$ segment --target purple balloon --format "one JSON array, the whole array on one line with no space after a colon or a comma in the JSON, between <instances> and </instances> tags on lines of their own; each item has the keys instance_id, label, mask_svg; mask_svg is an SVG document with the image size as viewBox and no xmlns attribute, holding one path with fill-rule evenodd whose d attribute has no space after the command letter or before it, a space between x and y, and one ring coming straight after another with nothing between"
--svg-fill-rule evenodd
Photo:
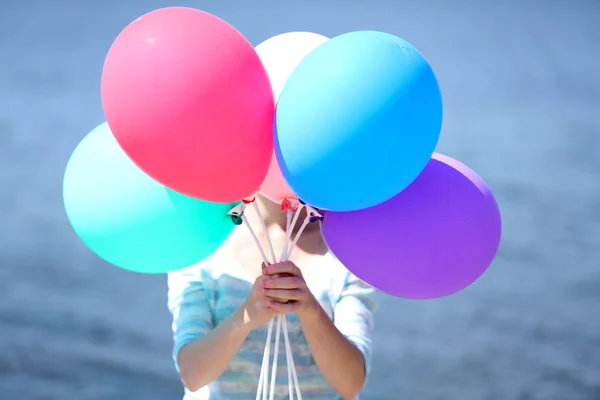
<instances>
[{"instance_id":1,"label":"purple balloon","mask_svg":"<svg viewBox=\"0 0 600 400\"><path fill-rule=\"evenodd\" d=\"M415 299L430 299L449 295L464 289L480 277L492 262L498 249L501 237L501 219L498 206L488 186L474 171L458 161L446 156L435 153L423 171L412 184L390 200L370 208L349 212L325 211L321 229L326 242L333 254L358 278L378 289L394 296Z\"/></svg>"}]
</instances>

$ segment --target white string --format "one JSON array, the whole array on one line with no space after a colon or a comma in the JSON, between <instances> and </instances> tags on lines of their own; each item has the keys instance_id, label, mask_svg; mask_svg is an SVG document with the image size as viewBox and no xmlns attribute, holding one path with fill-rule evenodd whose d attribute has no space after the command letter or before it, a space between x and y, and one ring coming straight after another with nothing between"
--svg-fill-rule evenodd
<instances>
[{"instance_id":1,"label":"white string","mask_svg":"<svg viewBox=\"0 0 600 400\"><path fill-rule=\"evenodd\" d=\"M310 222L310 215L307 215L303 223L296 234L292 243L284 260L285 261L289 260L289 258L297 243L299 239L301 234L302 234L306 227Z\"/></svg>"},{"instance_id":2,"label":"white string","mask_svg":"<svg viewBox=\"0 0 600 400\"><path fill-rule=\"evenodd\" d=\"M285 240L280 257L279 258L280 261L284 261L284 258L287 253L288 247L289 237L290 239L292 228L292 210L288 208L286 218L286 236Z\"/></svg>"},{"instance_id":3,"label":"white string","mask_svg":"<svg viewBox=\"0 0 600 400\"><path fill-rule=\"evenodd\" d=\"M260 400L262 395L262 400L267 400L268 392L268 382L269 376L268 367L270 360L270 350L273 325L273 319L269 322L263 357L259 379L256 400ZM244 224L248 229L257 247L266 266L271 265L266 255L254 230L248 220L244 212L245 210L245 205L243 203L241 217ZM266 226L258 208L256 208L264 230L265 234L267 233ZM267 234L267 239L270 244L270 240Z\"/></svg>"},{"instance_id":4,"label":"white string","mask_svg":"<svg viewBox=\"0 0 600 400\"><path fill-rule=\"evenodd\" d=\"M268 367L270 359L270 346L274 319L271 319L268 326L266 342L262 360L256 397L256 400L261 400L261 394L262 396L262 400L267 400L268 384L268 380L269 376ZM229 213L239 216L249 231L257 247L266 266L270 264L254 230L250 224L245 214L246 203L239 204L239 212L234 209ZM257 212L270 246L274 261L275 261L274 254L268 233L260 210L256 207ZM278 323L277 342L280 334L279 329L280 327Z\"/></svg>"},{"instance_id":5,"label":"white string","mask_svg":"<svg viewBox=\"0 0 600 400\"><path fill-rule=\"evenodd\" d=\"M256 234L249 223L247 218L244 213L243 215L242 213L241 217L244 223L247 227L250 232L253 239L259 250L261 254L261 256L266 266L270 265L270 264L264 251L261 246L257 236L256 235Z\"/></svg>"},{"instance_id":6,"label":"white string","mask_svg":"<svg viewBox=\"0 0 600 400\"><path fill-rule=\"evenodd\" d=\"M274 351L274 366L271 378L271 392L270 399L272 400L273 396L276 377L276 366L278 355L278 347L281 325L278 319L277 318L270 320L263 356L263 360L259 377L259 385L256 400L260 399L262 393L262 400L268 400L269 365L270 359L271 337L274 320L277 319L276 341ZM273 261L276 262L275 254L265 221L255 200L252 203L259 219L269 247ZM267 259L266 255L257 237L244 214L242 214L243 221L249 228L255 242L260 252L266 267L271 264Z\"/></svg>"},{"instance_id":7,"label":"white string","mask_svg":"<svg viewBox=\"0 0 600 400\"><path fill-rule=\"evenodd\" d=\"M277 373L278 360L279 350L279 346L281 331L281 317L276 317L277 321L277 327L276 331L275 340L272 370L270 390L270 395L269 400L274 400L275 388Z\"/></svg>"},{"instance_id":8,"label":"white string","mask_svg":"<svg viewBox=\"0 0 600 400\"><path fill-rule=\"evenodd\" d=\"M282 324L284 339L285 349L286 353L286 357L288 380L288 388L289 400L294 400L294 390L293 373L292 369L295 369L295 366L292 353L291 347L289 342L289 338L286 318L285 314L282 318Z\"/></svg>"},{"instance_id":9,"label":"white string","mask_svg":"<svg viewBox=\"0 0 600 400\"><path fill-rule=\"evenodd\" d=\"M270 360L270 346L274 320L272 319L269 323L268 327L267 336L265 347L263 354L263 359L262 361L256 398L256 400L260 400L262 393L263 397L263 400L266 400L267 391L267 387L266 383L268 380L268 364Z\"/></svg>"},{"instance_id":10,"label":"white string","mask_svg":"<svg viewBox=\"0 0 600 400\"><path fill-rule=\"evenodd\" d=\"M289 337L288 332L286 316L282 316L282 325L285 345L288 380L288 388L289 400L294 400L294 386L293 375L295 372L295 366L293 358L293 355L289 341ZM286 212L286 237L280 258L282 262L287 252L290 233L292 229L291 225L293 213L291 208L288 208Z\"/></svg>"},{"instance_id":11,"label":"white string","mask_svg":"<svg viewBox=\"0 0 600 400\"><path fill-rule=\"evenodd\" d=\"M260 223L261 223L268 245L271 255L271 259L275 262L276 262L276 258L273 246L269 236L265 221L255 200L252 203L257 214L258 214Z\"/></svg>"},{"instance_id":12,"label":"white string","mask_svg":"<svg viewBox=\"0 0 600 400\"><path fill-rule=\"evenodd\" d=\"M292 222L292 228L296 224L299 217L300 213L305 205L301 203L299 203L297 208L296 213Z\"/></svg>"},{"instance_id":13,"label":"white string","mask_svg":"<svg viewBox=\"0 0 600 400\"><path fill-rule=\"evenodd\" d=\"M294 388L295 388L298 400L302 400L298 379L289 337L286 316L276 317L269 322L267 336L260 373L256 400L260 400L262 394L262 400L274 400L280 336L283 327L283 333L285 345L288 377L288 385L290 400L294 400ZM295 236L291 246L288 250L288 244L303 205L300 204L293 218L291 210L287 210L286 231L286 238L279 261L287 261L289 258L300 236L310 221L310 216L307 215L301 227ZM253 205L256 211L263 229L272 258L273 262L277 262L273 246L269 236L265 221L256 202L252 201ZM270 395L267 399L267 395L269 375L269 366L272 329L276 319L277 327L276 331L273 363L271 376ZM255 243L258 247L265 265L270 265L265 253L255 233L243 212L241 216L243 221L247 226L252 236Z\"/></svg>"},{"instance_id":14,"label":"white string","mask_svg":"<svg viewBox=\"0 0 600 400\"><path fill-rule=\"evenodd\" d=\"M300 390L300 386L298 382L297 372L293 358L293 355L289 338L287 324L287 320L285 314L282 318L283 334L286 351L286 355L288 366L288 380L289 396L289 400L294 400L294 388L295 388L298 400L302 400L302 396Z\"/></svg>"},{"instance_id":15,"label":"white string","mask_svg":"<svg viewBox=\"0 0 600 400\"><path fill-rule=\"evenodd\" d=\"M282 318L283 331L286 353L288 380L288 388L290 400L294 400L294 388L296 389L296 393L298 397L298 400L302 400L302 398L298 381L296 369L288 333L287 320L285 314ZM282 250L280 261L287 261L289 258L289 254L293 248L292 248L288 254L288 244L295 225L298 219L302 205L301 203L297 210L292 221L291 220L292 210L287 210L286 236L286 240Z\"/></svg>"}]
</instances>

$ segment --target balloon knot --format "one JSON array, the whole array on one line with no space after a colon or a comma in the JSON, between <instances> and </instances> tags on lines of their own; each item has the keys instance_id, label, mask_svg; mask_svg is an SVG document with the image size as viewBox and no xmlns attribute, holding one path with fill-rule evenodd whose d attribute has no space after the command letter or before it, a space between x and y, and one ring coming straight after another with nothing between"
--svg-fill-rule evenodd
<instances>
[{"instance_id":1,"label":"balloon knot","mask_svg":"<svg viewBox=\"0 0 600 400\"><path fill-rule=\"evenodd\" d=\"M228 213L228 215L230 215L232 222L236 225L241 225L243 222L243 217L244 213L245 205L244 203L241 203L232 208Z\"/></svg>"},{"instance_id":2,"label":"balloon knot","mask_svg":"<svg viewBox=\"0 0 600 400\"><path fill-rule=\"evenodd\" d=\"M293 210L292 204L291 203L288 199L284 199L281 203L281 209L282 213L284 211Z\"/></svg>"},{"instance_id":3,"label":"balloon knot","mask_svg":"<svg viewBox=\"0 0 600 400\"><path fill-rule=\"evenodd\" d=\"M317 221L322 221L323 219L323 217L321 216L311 215L309 221L311 223L313 223Z\"/></svg>"},{"instance_id":4,"label":"balloon knot","mask_svg":"<svg viewBox=\"0 0 600 400\"><path fill-rule=\"evenodd\" d=\"M245 204L250 204L254 202L255 201L255 197L251 197L253 198L244 199L241 201Z\"/></svg>"},{"instance_id":5,"label":"balloon knot","mask_svg":"<svg viewBox=\"0 0 600 400\"><path fill-rule=\"evenodd\" d=\"M313 223L317 221L321 221L323 220L323 216L320 212L319 210L309 206L307 206L306 205L310 224L311 223Z\"/></svg>"},{"instance_id":6,"label":"balloon knot","mask_svg":"<svg viewBox=\"0 0 600 400\"><path fill-rule=\"evenodd\" d=\"M298 200L296 199L289 199L287 198L282 201L281 206L281 210L283 211L287 211L289 210L294 212L298 209L300 204Z\"/></svg>"}]
</instances>

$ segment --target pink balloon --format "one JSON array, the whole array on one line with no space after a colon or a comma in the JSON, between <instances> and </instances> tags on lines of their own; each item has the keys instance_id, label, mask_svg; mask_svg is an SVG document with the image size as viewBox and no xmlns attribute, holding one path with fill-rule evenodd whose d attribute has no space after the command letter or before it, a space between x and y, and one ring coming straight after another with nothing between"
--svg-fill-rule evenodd
<instances>
[{"instance_id":1,"label":"pink balloon","mask_svg":"<svg viewBox=\"0 0 600 400\"><path fill-rule=\"evenodd\" d=\"M185 7L168 7L147 13L130 24L120 33L109 50L103 69L101 87L102 103L108 124L122 148L139 168L160 183L176 191L192 197L215 202L231 202L256 194L266 175L273 153L273 135L274 99L268 75L253 46L232 26L215 16L199 10Z\"/></svg>"},{"instance_id":2,"label":"pink balloon","mask_svg":"<svg viewBox=\"0 0 600 400\"><path fill-rule=\"evenodd\" d=\"M281 203L286 199L298 199L297 195L292 190L283 176L276 158L276 154L273 154L271 160L270 166L265 179L261 187L260 192L262 194L270 200L277 203Z\"/></svg>"},{"instance_id":3,"label":"pink balloon","mask_svg":"<svg viewBox=\"0 0 600 400\"><path fill-rule=\"evenodd\" d=\"M270 38L258 45L256 50L269 76L274 93L275 102L277 100L287 80L297 66L310 52L329 39L322 35L309 32L288 32ZM260 190L263 195L272 201L279 203L286 199L298 199L297 195L292 190L283 176L275 155L273 154L268 172Z\"/></svg>"}]
</instances>

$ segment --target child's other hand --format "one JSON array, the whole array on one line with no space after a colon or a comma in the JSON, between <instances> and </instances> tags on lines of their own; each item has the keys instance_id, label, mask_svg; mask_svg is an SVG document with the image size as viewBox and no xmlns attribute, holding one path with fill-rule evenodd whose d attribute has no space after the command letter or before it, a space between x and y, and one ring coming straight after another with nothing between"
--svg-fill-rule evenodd
<instances>
[{"instance_id":1,"label":"child's other hand","mask_svg":"<svg viewBox=\"0 0 600 400\"><path fill-rule=\"evenodd\" d=\"M273 299L268 297L263 290L263 283L268 277L261 275L256 279L251 292L242 306L244 314L244 324L252 330L268 322L279 313L268 306Z\"/></svg>"}]
</instances>

